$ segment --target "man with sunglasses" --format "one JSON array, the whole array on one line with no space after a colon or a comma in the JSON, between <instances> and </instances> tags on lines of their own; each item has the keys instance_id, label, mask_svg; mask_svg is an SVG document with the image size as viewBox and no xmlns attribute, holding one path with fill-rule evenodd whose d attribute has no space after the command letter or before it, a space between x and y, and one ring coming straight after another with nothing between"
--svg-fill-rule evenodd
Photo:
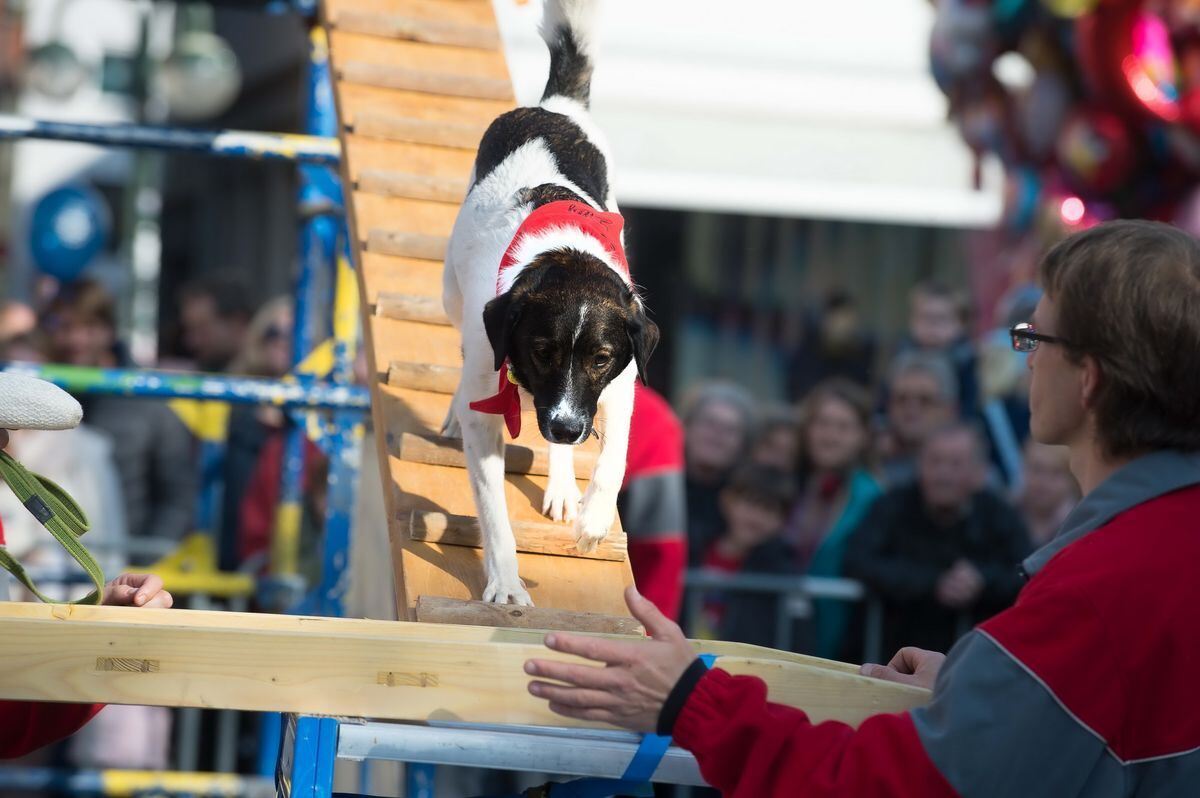
<instances>
[{"instance_id":1,"label":"man with sunglasses","mask_svg":"<svg viewBox=\"0 0 1200 798\"><path fill-rule=\"evenodd\" d=\"M803 711L769 704L762 681L703 668L677 628L633 592L628 604L655 640L641 644L555 633L547 637L548 647L602 661L604 669L532 659L525 670L540 678L529 687L561 714L667 734L695 754L706 779L729 796L1123 796L1200 796L1200 699L1194 681L1200 666L1200 448L1200 243L1175 228L1150 222L1118 221L1094 227L1058 243L1040 266L1046 293L1029 324L1012 329L1014 347L1030 353L1032 436L1042 443L1066 445L1084 497L1052 541L1021 564L1027 582L1013 607L983 623L957 643L948 655L903 648L887 666L863 665L863 674L934 688L929 705L907 713L874 715L855 729L834 721L813 725Z\"/></svg>"}]
</instances>

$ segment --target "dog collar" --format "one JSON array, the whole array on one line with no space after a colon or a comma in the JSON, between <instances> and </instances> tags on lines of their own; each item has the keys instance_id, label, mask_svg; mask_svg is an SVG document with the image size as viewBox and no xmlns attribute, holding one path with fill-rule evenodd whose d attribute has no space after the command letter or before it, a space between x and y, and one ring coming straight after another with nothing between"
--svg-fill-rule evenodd
<instances>
[{"instance_id":1,"label":"dog collar","mask_svg":"<svg viewBox=\"0 0 1200 798\"><path fill-rule=\"evenodd\" d=\"M506 286L505 272L553 246L552 231L575 230L594 240L607 257L603 259L617 271L627 284L631 284L630 272L621 239L624 218L618 214L596 210L582 202L569 200L549 203L534 210L519 226L498 267L496 288L497 296L512 285ZM506 360L502 363L498 376L498 389L496 394L486 399L470 402L469 407L477 412L502 415L511 438L518 438L521 428L521 408L519 386ZM546 236L545 245L536 247L536 251L526 252L526 245L538 245L542 236Z\"/></svg>"}]
</instances>

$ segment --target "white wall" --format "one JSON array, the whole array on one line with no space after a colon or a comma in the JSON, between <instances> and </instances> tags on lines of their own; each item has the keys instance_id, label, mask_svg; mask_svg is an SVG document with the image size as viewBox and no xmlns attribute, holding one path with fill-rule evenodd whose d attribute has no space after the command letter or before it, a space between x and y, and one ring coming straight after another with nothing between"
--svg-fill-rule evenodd
<instances>
[{"instance_id":1,"label":"white wall","mask_svg":"<svg viewBox=\"0 0 1200 798\"><path fill-rule=\"evenodd\" d=\"M933 14L927 0L604 0L599 58L593 85L593 106L615 149L618 201L630 205L955 226L991 226L1000 216L1001 174L997 164L987 164L984 191L972 190L972 156L945 120L946 102L928 75L926 50ZM520 102L536 102L544 83L549 58L536 32L541 3L494 0Z\"/></svg>"}]
</instances>

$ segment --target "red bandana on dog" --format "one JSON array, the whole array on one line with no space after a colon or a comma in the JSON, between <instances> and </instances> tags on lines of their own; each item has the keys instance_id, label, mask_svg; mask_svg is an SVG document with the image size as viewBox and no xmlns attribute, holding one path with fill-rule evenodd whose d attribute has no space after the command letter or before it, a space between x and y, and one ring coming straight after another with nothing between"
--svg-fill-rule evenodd
<instances>
[{"instance_id":1,"label":"red bandana on dog","mask_svg":"<svg viewBox=\"0 0 1200 798\"><path fill-rule=\"evenodd\" d=\"M525 239L553 228L574 228L597 240L604 248L626 282L630 282L629 270L620 237L624 221L620 214L598 211L581 202L571 201L555 201L534 210L518 228L499 265L497 277L497 295L501 293L505 271L517 264L517 252ZM518 438L521 427L521 409L518 383L511 374L507 359L500 367L498 393L486 399L471 402L468 407L478 412L502 415L511 438Z\"/></svg>"}]
</instances>

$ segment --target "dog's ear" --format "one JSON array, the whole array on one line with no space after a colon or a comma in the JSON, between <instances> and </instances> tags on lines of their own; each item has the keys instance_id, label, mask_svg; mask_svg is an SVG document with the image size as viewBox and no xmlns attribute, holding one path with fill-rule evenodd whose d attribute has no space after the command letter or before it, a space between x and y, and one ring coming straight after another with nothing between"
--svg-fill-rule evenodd
<instances>
[{"instance_id":1,"label":"dog's ear","mask_svg":"<svg viewBox=\"0 0 1200 798\"><path fill-rule=\"evenodd\" d=\"M626 328L632 347L633 355L639 378L646 384L646 365L651 355L659 342L660 334L658 326L650 320L640 302L635 301L633 311L628 317Z\"/></svg>"},{"instance_id":2,"label":"dog's ear","mask_svg":"<svg viewBox=\"0 0 1200 798\"><path fill-rule=\"evenodd\" d=\"M499 370L508 356L511 335L519 319L522 302L521 297L514 297L514 292L510 290L490 301L484 306L483 317L485 330L494 354L494 369Z\"/></svg>"}]
</instances>

